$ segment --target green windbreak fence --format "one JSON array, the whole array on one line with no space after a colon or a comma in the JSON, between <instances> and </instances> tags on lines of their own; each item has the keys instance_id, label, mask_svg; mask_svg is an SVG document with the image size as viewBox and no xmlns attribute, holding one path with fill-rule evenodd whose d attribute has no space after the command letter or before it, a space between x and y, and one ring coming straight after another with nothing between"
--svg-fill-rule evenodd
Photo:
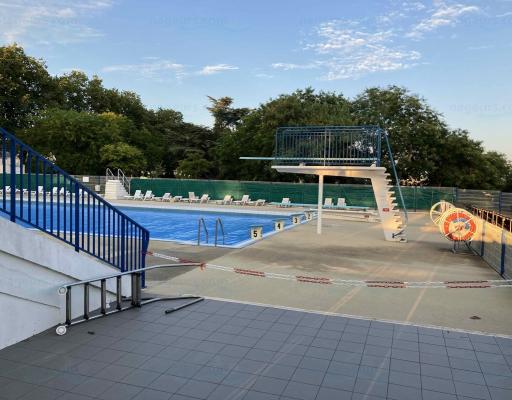
<instances>
[{"instance_id":1,"label":"green windbreak fence","mask_svg":"<svg viewBox=\"0 0 512 400\"><path fill-rule=\"evenodd\" d=\"M156 196L161 196L168 191L173 196L188 197L188 192L193 192L198 196L207 194L213 199L222 199L226 195L231 195L236 199L240 199L244 194L248 194L252 200L264 199L270 202L281 202L284 197L290 198L293 203L308 204L317 204L318 185L309 183L254 182L210 180L149 179L133 178L131 182L132 195L135 190L152 190ZM416 187L402 187L403 194L406 207L410 210L429 210L433 204L441 200L455 201L456 190L452 188ZM341 197L345 198L348 205L375 207L375 199L371 185L329 184L324 184L324 197L330 197L334 199Z\"/></svg>"},{"instance_id":2,"label":"green windbreak fence","mask_svg":"<svg viewBox=\"0 0 512 400\"><path fill-rule=\"evenodd\" d=\"M64 180L62 176L57 177L56 173L53 175L53 179L51 181L48 173L45 180L43 180L43 175L35 176L37 175L33 173L29 175L27 174L15 174L15 185L17 189L26 189L32 191L38 190L38 186L44 187L46 191L51 191L53 187L57 187L60 180L60 186L62 187L64 183ZM10 174L0 174L0 191L4 186L11 186ZM67 183L69 184L69 180Z\"/></svg>"}]
</instances>

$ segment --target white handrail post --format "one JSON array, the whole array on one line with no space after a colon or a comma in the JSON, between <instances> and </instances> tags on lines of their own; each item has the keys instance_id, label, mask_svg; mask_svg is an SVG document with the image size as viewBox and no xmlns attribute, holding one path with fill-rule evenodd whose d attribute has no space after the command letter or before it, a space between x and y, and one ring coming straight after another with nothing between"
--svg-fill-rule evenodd
<instances>
[{"instance_id":1,"label":"white handrail post","mask_svg":"<svg viewBox=\"0 0 512 400\"><path fill-rule=\"evenodd\" d=\"M319 176L318 191L318 206L317 227L317 234L321 234L322 232L322 220L323 198L323 191L324 177L321 173Z\"/></svg>"}]
</instances>

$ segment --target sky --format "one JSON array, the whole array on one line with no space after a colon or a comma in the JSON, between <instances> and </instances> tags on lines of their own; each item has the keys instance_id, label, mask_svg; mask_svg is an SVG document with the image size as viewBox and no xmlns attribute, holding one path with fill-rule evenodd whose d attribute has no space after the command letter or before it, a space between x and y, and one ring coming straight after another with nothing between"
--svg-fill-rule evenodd
<instances>
[{"instance_id":1,"label":"sky","mask_svg":"<svg viewBox=\"0 0 512 400\"><path fill-rule=\"evenodd\" d=\"M0 0L0 44L19 43L31 55L45 60L51 74L60 75L76 69L102 78L105 86L137 92L146 106L172 108L182 112L186 121L211 126L212 120L206 109L208 96L234 98L236 107L254 107L279 95L310 86L319 90L336 91L352 98L368 87L394 85L403 86L424 98L433 108L442 113L451 128L467 129L473 138L483 141L486 149L504 152L512 160L512 0L409 1L345 0L259 0L255 1L217 0L91 0L75 1L53 0Z\"/></svg>"}]
</instances>

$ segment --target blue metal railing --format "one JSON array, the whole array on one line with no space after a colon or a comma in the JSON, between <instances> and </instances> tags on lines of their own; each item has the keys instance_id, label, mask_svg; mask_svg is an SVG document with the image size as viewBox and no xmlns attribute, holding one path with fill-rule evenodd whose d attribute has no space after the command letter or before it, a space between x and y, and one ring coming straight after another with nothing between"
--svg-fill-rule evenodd
<instances>
[{"instance_id":1,"label":"blue metal railing","mask_svg":"<svg viewBox=\"0 0 512 400\"><path fill-rule=\"evenodd\" d=\"M145 268L145 257L149 243L149 231L143 227L43 156L4 129L0 127L1 145L0 211L7 214L12 222L18 222L26 226L36 228L74 247L76 251L83 251L117 268L123 272Z\"/></svg>"},{"instance_id":2,"label":"blue metal railing","mask_svg":"<svg viewBox=\"0 0 512 400\"><path fill-rule=\"evenodd\" d=\"M383 131L375 126L308 126L304 127L281 127L276 130L274 155L272 159L276 165L292 165L300 163L306 165L355 165L368 166L373 164L380 166L381 157L381 139Z\"/></svg>"}]
</instances>

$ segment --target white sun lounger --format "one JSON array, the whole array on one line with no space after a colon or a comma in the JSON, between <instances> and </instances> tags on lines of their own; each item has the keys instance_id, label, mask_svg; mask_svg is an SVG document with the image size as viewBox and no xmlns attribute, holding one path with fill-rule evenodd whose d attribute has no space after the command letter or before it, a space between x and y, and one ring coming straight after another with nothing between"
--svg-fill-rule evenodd
<instances>
[{"instance_id":1,"label":"white sun lounger","mask_svg":"<svg viewBox=\"0 0 512 400\"><path fill-rule=\"evenodd\" d=\"M155 197L154 196L151 190L147 190L143 198L141 199L144 201L151 200Z\"/></svg>"},{"instance_id":2,"label":"white sun lounger","mask_svg":"<svg viewBox=\"0 0 512 400\"><path fill-rule=\"evenodd\" d=\"M345 199L346 198L338 198L337 201L336 207L339 208L343 208L347 206Z\"/></svg>"},{"instance_id":3,"label":"white sun lounger","mask_svg":"<svg viewBox=\"0 0 512 400\"><path fill-rule=\"evenodd\" d=\"M172 198L171 194L168 192L167 192L161 197L154 197L153 200L158 201L164 202L165 201L170 202Z\"/></svg>"},{"instance_id":4,"label":"white sun lounger","mask_svg":"<svg viewBox=\"0 0 512 400\"><path fill-rule=\"evenodd\" d=\"M283 198L281 203L277 205L280 207L291 207L291 205L290 198Z\"/></svg>"},{"instance_id":5,"label":"white sun lounger","mask_svg":"<svg viewBox=\"0 0 512 400\"><path fill-rule=\"evenodd\" d=\"M236 205L245 205L249 204L250 200L249 195L243 195L241 200L234 201L233 203Z\"/></svg>"},{"instance_id":6,"label":"white sun lounger","mask_svg":"<svg viewBox=\"0 0 512 400\"><path fill-rule=\"evenodd\" d=\"M325 198L324 203L324 207L327 208L332 208L333 206L332 198Z\"/></svg>"},{"instance_id":7,"label":"white sun lounger","mask_svg":"<svg viewBox=\"0 0 512 400\"><path fill-rule=\"evenodd\" d=\"M124 199L137 200L141 200L142 198L142 194L141 190L136 190L134 194L135 195L124 196Z\"/></svg>"},{"instance_id":8,"label":"white sun lounger","mask_svg":"<svg viewBox=\"0 0 512 400\"><path fill-rule=\"evenodd\" d=\"M231 204L233 200L231 195L226 195L225 194L224 199L220 200L216 200L215 203L218 204L226 205Z\"/></svg>"},{"instance_id":9,"label":"white sun lounger","mask_svg":"<svg viewBox=\"0 0 512 400\"><path fill-rule=\"evenodd\" d=\"M191 203L196 201L197 200L198 200L194 192L188 192L188 197L186 198L182 198L181 201L186 202L187 202Z\"/></svg>"},{"instance_id":10,"label":"white sun lounger","mask_svg":"<svg viewBox=\"0 0 512 400\"><path fill-rule=\"evenodd\" d=\"M259 199L255 201L250 201L249 200L248 205L258 206L262 206L266 204L266 200L264 199Z\"/></svg>"}]
</instances>

